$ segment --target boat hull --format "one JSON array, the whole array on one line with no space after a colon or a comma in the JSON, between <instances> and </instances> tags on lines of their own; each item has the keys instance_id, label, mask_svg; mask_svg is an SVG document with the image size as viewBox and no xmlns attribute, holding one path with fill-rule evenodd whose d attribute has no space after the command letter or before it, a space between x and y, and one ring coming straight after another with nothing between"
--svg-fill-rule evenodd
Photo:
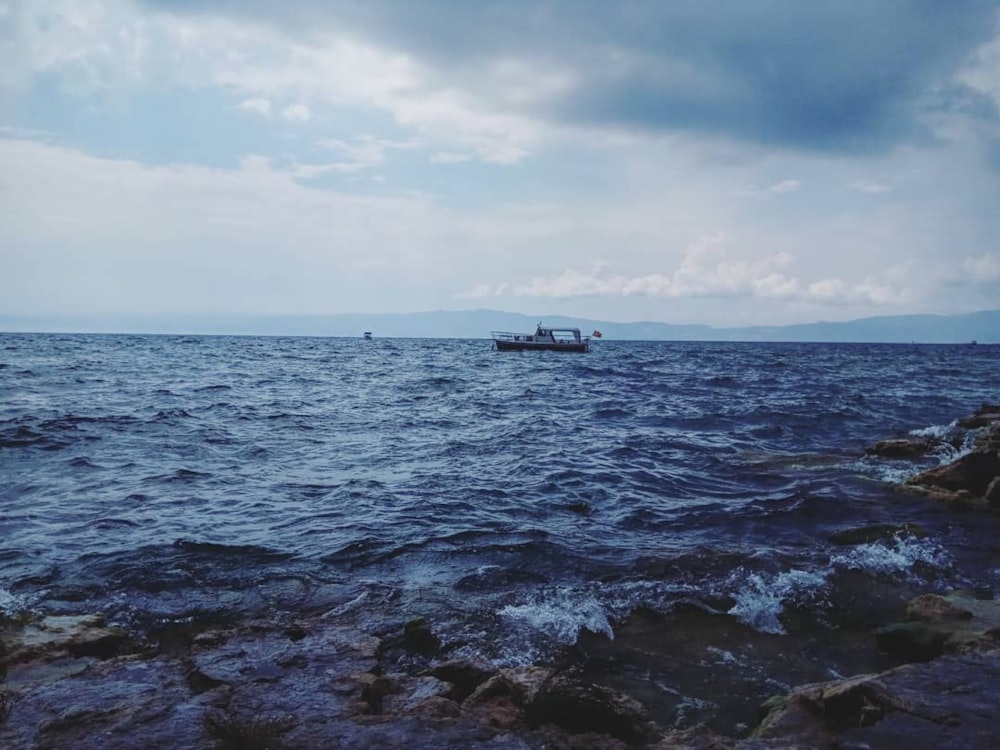
<instances>
[{"instance_id":1,"label":"boat hull","mask_svg":"<svg viewBox=\"0 0 1000 750\"><path fill-rule=\"evenodd\" d=\"M574 352L583 353L589 351L589 345L587 342L575 343L531 342L515 341L495 340L495 346L498 351L551 351Z\"/></svg>"}]
</instances>

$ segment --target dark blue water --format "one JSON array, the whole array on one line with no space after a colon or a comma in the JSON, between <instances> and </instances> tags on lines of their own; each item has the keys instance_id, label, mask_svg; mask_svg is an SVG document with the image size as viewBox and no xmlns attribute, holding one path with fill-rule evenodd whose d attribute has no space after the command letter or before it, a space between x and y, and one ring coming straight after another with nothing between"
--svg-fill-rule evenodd
<instances>
[{"instance_id":1,"label":"dark blue water","mask_svg":"<svg viewBox=\"0 0 1000 750\"><path fill-rule=\"evenodd\" d=\"M456 653L512 664L545 658L584 628L607 635L637 607L661 609L681 598L701 598L760 631L780 633L785 608L827 600L834 573L850 569L923 591L965 586L990 594L1000 585L995 516L955 512L893 490L891 483L961 452L963 443L918 463L866 459L863 448L877 440L914 431L956 435L955 419L1000 396L1000 347L638 342L598 341L590 354L493 352L488 341L8 334L0 336L0 609L57 612L104 611L112 622L139 629L201 617L251 617L301 613L352 614L370 626L415 615L429 616ZM847 548L830 545L830 532L866 523L917 521L930 532L922 539L894 539Z\"/></svg>"}]
</instances>

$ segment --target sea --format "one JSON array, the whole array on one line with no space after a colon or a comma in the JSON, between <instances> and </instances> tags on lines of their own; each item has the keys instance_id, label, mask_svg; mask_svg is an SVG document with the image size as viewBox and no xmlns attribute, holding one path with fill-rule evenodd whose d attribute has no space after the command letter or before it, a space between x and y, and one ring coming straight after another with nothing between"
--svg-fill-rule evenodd
<instances>
[{"instance_id":1,"label":"sea","mask_svg":"<svg viewBox=\"0 0 1000 750\"><path fill-rule=\"evenodd\" d=\"M975 435L956 423L983 403L1000 401L1000 346L966 345L595 341L589 354L493 351L489 340L147 335L1 334L0 339L0 616L103 612L108 622L142 635L171 624L306 617L349 618L362 631L384 635L413 617L425 617L450 656L511 667L557 660L587 637L611 643L634 621L693 607L727 625L725 640L710 647L720 665L796 679L777 667L798 649L804 627L821 652L852 619L843 610L879 598L966 589L992 599L1000 588L999 522L993 514L959 511L897 489L908 476L968 452ZM931 455L909 460L867 457L864 448L883 438L932 435L944 441ZM850 546L831 541L838 530L913 523L922 534L887 534ZM752 664L738 646L755 637L776 645ZM830 648L815 659L831 677L847 669ZM647 669L639 678L675 693Z\"/></svg>"}]
</instances>

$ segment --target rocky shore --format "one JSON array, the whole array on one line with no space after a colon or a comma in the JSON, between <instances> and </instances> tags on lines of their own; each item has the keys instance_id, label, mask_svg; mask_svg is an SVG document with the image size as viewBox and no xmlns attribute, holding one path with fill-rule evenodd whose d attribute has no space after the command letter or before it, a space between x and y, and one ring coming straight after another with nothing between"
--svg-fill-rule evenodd
<instances>
[{"instance_id":1,"label":"rocky shore","mask_svg":"<svg viewBox=\"0 0 1000 750\"><path fill-rule=\"evenodd\" d=\"M660 658L695 674L704 653L735 659L716 644L740 642L755 651L783 649L791 657L809 652L809 632L772 635L755 632L704 602L681 602L669 612L636 612L617 626L615 640L585 631L558 663L504 669L449 658L432 623L418 617L393 623L374 633L337 611L283 621L191 622L137 635L108 625L98 615L50 616L26 613L0 620L0 746L14 748L328 748L347 747L578 748L639 747L660 748L989 748L1000 732L994 703L1000 692L1000 602L972 592L924 593L906 602L870 603L865 617L842 615L825 637L844 632L844 651L870 649L886 669L798 686L757 706L737 682L703 687L724 713L753 712L727 734L705 724L673 732L659 721L650 697L608 677L610 665L635 669ZM899 487L965 512L994 513L1000 508L1000 405L987 405L958 424L975 436L972 448L950 464L922 471ZM937 439L905 437L883 441L867 451L882 460L924 455L939 448ZM904 523L846 530L834 544L857 544L886 536L921 536L920 526ZM812 612L789 613L808 620Z\"/></svg>"}]
</instances>

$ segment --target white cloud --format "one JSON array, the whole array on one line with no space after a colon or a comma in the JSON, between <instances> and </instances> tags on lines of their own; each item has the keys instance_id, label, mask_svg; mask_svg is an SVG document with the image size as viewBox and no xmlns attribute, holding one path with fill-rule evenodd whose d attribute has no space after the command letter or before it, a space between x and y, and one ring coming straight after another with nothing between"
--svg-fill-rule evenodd
<instances>
[{"instance_id":1,"label":"white cloud","mask_svg":"<svg viewBox=\"0 0 1000 750\"><path fill-rule=\"evenodd\" d=\"M989 283L1000 282L1000 254L991 253L976 257L965 257L957 264L962 278L966 280L978 283Z\"/></svg>"},{"instance_id":2,"label":"white cloud","mask_svg":"<svg viewBox=\"0 0 1000 750\"><path fill-rule=\"evenodd\" d=\"M784 193L797 192L801 187L801 183L797 180L790 179L782 181L767 188L767 192L780 194Z\"/></svg>"},{"instance_id":3,"label":"white cloud","mask_svg":"<svg viewBox=\"0 0 1000 750\"><path fill-rule=\"evenodd\" d=\"M850 187L856 191L865 193L874 194L884 193L893 190L892 185L884 181L864 179L853 182Z\"/></svg>"},{"instance_id":4,"label":"white cloud","mask_svg":"<svg viewBox=\"0 0 1000 750\"><path fill-rule=\"evenodd\" d=\"M298 164L293 170L298 177L312 177L331 172L346 174L355 173L378 166L385 162L387 151L398 150L409 150L420 146L419 142L414 140L404 141L397 141L375 138L371 136L362 136L350 141L339 139L322 139L318 145L343 157L342 161L320 164Z\"/></svg>"},{"instance_id":5,"label":"white cloud","mask_svg":"<svg viewBox=\"0 0 1000 750\"><path fill-rule=\"evenodd\" d=\"M494 298L520 308L541 298L564 311L584 296L589 313L739 322L765 308L776 322L840 304L837 314L874 314L891 305L911 305L891 312L994 305L998 277L996 183L979 134L962 131L931 149L920 145L854 155L791 149L691 130L667 132L619 126L615 110L589 120L559 104L587 104L587 68L596 58L627 69L621 81L636 80L648 59L625 44L582 59L568 36L539 58L514 56L515 45L421 57L429 48L406 34L380 36L380 28L329 24L326 12L307 30L293 22L273 24L247 13L160 12L170 4L77 0L1 2L0 112L23 141L16 148L0 143L1 286L27 306L47 297L42 277L91 253L111 281L148 259L151 269L169 267L169 251L187 259L315 286L331 276L348 278L336 300L375 304L373 296L349 296L368 282L351 275L360 258L410 288L410 296L385 292L386 303L427 310L451 299ZM137 133L120 143L114 127L103 141L57 123L98 113L110 125L127 126L115 113L173 100L174 93L197 112L203 132L166 133L159 149ZM960 79L996 100L1000 86L1000 37L978 49ZM309 127L247 128L238 140L222 141L236 106L249 117L287 118ZM157 164L166 152L225 164L251 152L235 170ZM134 161L92 159L82 152L24 143L28 139L133 155ZM710 72L673 68L652 53L656 76L682 84ZM21 118L20 96L48 97L49 119ZM290 282L283 291L289 309L334 297L301 295ZM466 161L519 165L517 169L445 168ZM289 246L302 264L264 260ZM52 263L34 262L29 249L47 244ZM848 188L869 195L893 191L892 201L850 197ZM16 279L36 280L34 299L17 290ZM205 155L214 131L220 153ZM200 138L199 149L185 148L184 138Z\"/></svg>"},{"instance_id":6,"label":"white cloud","mask_svg":"<svg viewBox=\"0 0 1000 750\"><path fill-rule=\"evenodd\" d=\"M187 39L187 45L201 50L214 80L221 85L259 97L297 96L336 107L365 107L389 113L399 124L411 128L431 143L446 143L466 149L485 162L504 164L520 162L538 144L546 129L539 121L503 110L499 99L485 97L442 80L439 73L407 54L336 33L316 33L306 42L263 27L217 28L206 26L191 31L196 37ZM488 82L482 85L483 91L493 91ZM529 75L524 83L535 85Z\"/></svg>"},{"instance_id":7,"label":"white cloud","mask_svg":"<svg viewBox=\"0 0 1000 750\"><path fill-rule=\"evenodd\" d=\"M959 72L957 77L960 82L981 93L992 98L997 107L1000 107L1000 12L997 12L997 31L991 40L978 48L966 68Z\"/></svg>"},{"instance_id":8,"label":"white cloud","mask_svg":"<svg viewBox=\"0 0 1000 750\"><path fill-rule=\"evenodd\" d=\"M303 104L287 105L282 111L282 116L287 120L294 122L308 122L311 118L312 114L310 108Z\"/></svg>"},{"instance_id":9,"label":"white cloud","mask_svg":"<svg viewBox=\"0 0 1000 750\"><path fill-rule=\"evenodd\" d=\"M440 266L425 260L433 255L444 262L449 254L437 250L460 233L466 246L489 241L419 196L361 197L299 185L296 169L280 169L267 157L247 157L235 170L174 164L152 167L128 160L95 158L69 149L24 140L0 139L0 171L4 196L0 204L0 226L4 226L3 256L4 274L0 275L0 310L21 313L69 310L150 311L340 311L411 308L403 291L411 285L435 285ZM367 273L372 264L387 270L375 276Z\"/></svg>"},{"instance_id":10,"label":"white cloud","mask_svg":"<svg viewBox=\"0 0 1000 750\"><path fill-rule=\"evenodd\" d=\"M28 88L38 73L56 74L62 91L75 95L85 95L136 84L141 78L148 61L150 37L143 21L131 6L115 0L99 5L81 0L49 0L43 3L21 2L3 3L0 25L0 92Z\"/></svg>"},{"instance_id":11,"label":"white cloud","mask_svg":"<svg viewBox=\"0 0 1000 750\"><path fill-rule=\"evenodd\" d=\"M670 273L657 272L641 276L609 275L599 266L588 272L570 270L553 277L536 277L528 284L516 287L513 291L516 296L559 298L594 296L625 297L638 295L673 299L692 298L757 298L827 304L859 304L882 305L900 301L900 296L888 285L865 279L852 285L839 278L830 278L807 282L777 271L792 264L795 259L790 253L777 253L755 260L746 260L730 257L731 241L722 233L704 236L691 245L677 269Z\"/></svg>"},{"instance_id":12,"label":"white cloud","mask_svg":"<svg viewBox=\"0 0 1000 750\"><path fill-rule=\"evenodd\" d=\"M842 280L837 278L825 279L810 283L807 287L807 293L813 299L819 301L833 301L843 298L846 292L846 286Z\"/></svg>"},{"instance_id":13,"label":"white cloud","mask_svg":"<svg viewBox=\"0 0 1000 750\"><path fill-rule=\"evenodd\" d=\"M440 71L399 50L349 36L345 32L319 29L307 36L264 25L219 15L186 16L144 11L125 0L110 0L100 5L83 0L54 0L44 3L14 3L5 23L13 32L0 36L0 94L26 89L39 73L58 73L60 88L81 95L104 91L122 91L142 85L156 87L194 86L203 89L207 82L242 95L243 109L266 114L275 100L299 100L281 109L282 116L293 123L310 121L314 107L355 108L385 113L434 144L492 163L509 164L523 160L540 141L546 128L538 121L506 110L518 101L531 100L567 84L564 74L540 72L520 63L499 64L482 72L489 79L461 82L449 71Z\"/></svg>"},{"instance_id":14,"label":"white cloud","mask_svg":"<svg viewBox=\"0 0 1000 750\"><path fill-rule=\"evenodd\" d=\"M435 163L448 164L460 163L470 161L471 158L468 154L452 152L441 151L433 154L430 160Z\"/></svg>"},{"instance_id":15,"label":"white cloud","mask_svg":"<svg viewBox=\"0 0 1000 750\"><path fill-rule=\"evenodd\" d=\"M508 284L493 285L489 284L481 284L470 289L459 292L454 295L454 298L470 300L481 299L492 297L498 297L504 294L508 289Z\"/></svg>"},{"instance_id":16,"label":"white cloud","mask_svg":"<svg viewBox=\"0 0 1000 750\"><path fill-rule=\"evenodd\" d=\"M266 116L270 114L271 110L271 104L269 100L261 98L251 98L243 101L238 105L239 109L252 112L255 112Z\"/></svg>"}]
</instances>

